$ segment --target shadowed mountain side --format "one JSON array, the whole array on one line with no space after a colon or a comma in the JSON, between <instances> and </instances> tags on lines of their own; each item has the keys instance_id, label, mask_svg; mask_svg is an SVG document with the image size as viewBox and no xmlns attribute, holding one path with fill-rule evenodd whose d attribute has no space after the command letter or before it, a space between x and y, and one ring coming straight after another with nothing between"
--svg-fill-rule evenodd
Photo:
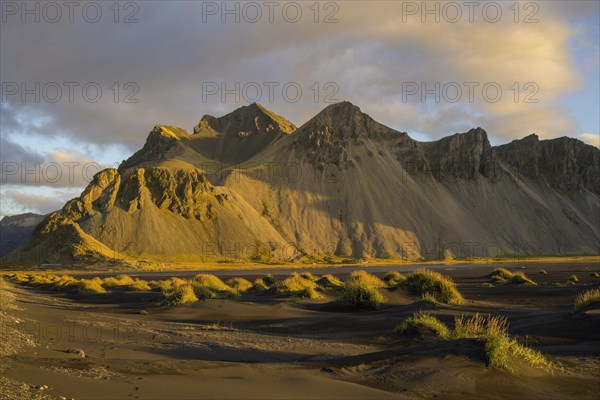
<instances>
[{"instance_id":1,"label":"shadowed mountain side","mask_svg":"<svg viewBox=\"0 0 600 400\"><path fill-rule=\"evenodd\" d=\"M284 119L258 105L245 106L221 118L204 116L192 135L181 129L167 126L155 126L143 148L116 169L101 171L80 197L68 202L59 215L120 255L153 259L173 259L195 261L227 259L284 260L306 255L336 254L358 258L385 257L410 259L523 255L599 254L600 210L598 163L600 150L576 140L564 139L537 142L533 162L518 140L497 150L490 145L485 130L478 128L433 142L417 142L407 135L380 124L346 101L326 108L297 130ZM47 230L39 231L28 246L43 236ZM558 172L563 179L554 179Z\"/></svg>"},{"instance_id":2,"label":"shadowed mountain side","mask_svg":"<svg viewBox=\"0 0 600 400\"><path fill-rule=\"evenodd\" d=\"M33 213L26 213L12 216L7 216L0 220L0 257L10 252L26 242L31 236L35 228L46 216Z\"/></svg>"},{"instance_id":3,"label":"shadowed mountain side","mask_svg":"<svg viewBox=\"0 0 600 400\"><path fill-rule=\"evenodd\" d=\"M242 107L222 117L218 118L208 115L203 116L198 125L194 127L194 135L186 144L206 158L228 164L241 163L248 160L266 148L272 143L283 137L292 133L297 129L295 125L278 115L256 103Z\"/></svg>"}]
</instances>

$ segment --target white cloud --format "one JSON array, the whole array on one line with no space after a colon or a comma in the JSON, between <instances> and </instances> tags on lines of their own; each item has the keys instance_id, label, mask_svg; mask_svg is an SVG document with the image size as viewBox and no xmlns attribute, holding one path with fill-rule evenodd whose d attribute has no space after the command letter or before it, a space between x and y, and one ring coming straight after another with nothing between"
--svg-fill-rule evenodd
<instances>
[{"instance_id":1,"label":"white cloud","mask_svg":"<svg viewBox=\"0 0 600 400\"><path fill-rule=\"evenodd\" d=\"M587 133L583 133L578 135L577 134L577 138L581 140L587 144L600 148L600 135L598 134Z\"/></svg>"}]
</instances>

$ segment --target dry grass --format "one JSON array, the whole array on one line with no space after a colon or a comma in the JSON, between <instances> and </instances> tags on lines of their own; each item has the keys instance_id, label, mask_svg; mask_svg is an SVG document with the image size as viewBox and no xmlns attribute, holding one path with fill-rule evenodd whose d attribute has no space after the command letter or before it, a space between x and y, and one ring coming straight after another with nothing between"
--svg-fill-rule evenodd
<instances>
[{"instance_id":1,"label":"dry grass","mask_svg":"<svg viewBox=\"0 0 600 400\"><path fill-rule=\"evenodd\" d=\"M262 278L262 279L265 285L269 287L271 287L276 284L276 279L270 274L269 274Z\"/></svg>"},{"instance_id":2,"label":"dry grass","mask_svg":"<svg viewBox=\"0 0 600 400\"><path fill-rule=\"evenodd\" d=\"M202 299L219 298L229 298L239 296L238 292L223 282L221 279L214 275L208 274L197 274L190 282L190 283L194 289L197 296Z\"/></svg>"},{"instance_id":3,"label":"dry grass","mask_svg":"<svg viewBox=\"0 0 600 400\"><path fill-rule=\"evenodd\" d=\"M115 277L110 277L104 278L103 282L103 286L107 288L116 287L122 287L130 285L134 283L134 279L127 275L119 275Z\"/></svg>"},{"instance_id":4,"label":"dry grass","mask_svg":"<svg viewBox=\"0 0 600 400\"><path fill-rule=\"evenodd\" d=\"M510 279L514 276L514 273L504 268L497 268L488 276L492 279L490 280L496 281L505 282Z\"/></svg>"},{"instance_id":5,"label":"dry grass","mask_svg":"<svg viewBox=\"0 0 600 400\"><path fill-rule=\"evenodd\" d=\"M188 283L187 281L179 278L168 278L170 279L151 281L149 283L150 287L154 290L158 290L164 293L171 290L175 289L178 287Z\"/></svg>"},{"instance_id":6,"label":"dry grass","mask_svg":"<svg viewBox=\"0 0 600 400\"><path fill-rule=\"evenodd\" d=\"M383 279L385 283L389 286L397 286L402 283L407 279L406 276L395 271L389 271L384 277Z\"/></svg>"},{"instance_id":7,"label":"dry grass","mask_svg":"<svg viewBox=\"0 0 600 400\"><path fill-rule=\"evenodd\" d=\"M148 282L144 280L141 280L136 278L133 282L127 285L126 287L128 290L135 291L149 291L152 289L151 288Z\"/></svg>"},{"instance_id":8,"label":"dry grass","mask_svg":"<svg viewBox=\"0 0 600 400\"><path fill-rule=\"evenodd\" d=\"M276 282L275 286L278 294L289 295L300 298L318 299L323 297L317 290L319 285L313 280L305 277L295 272L291 276L281 281Z\"/></svg>"},{"instance_id":9,"label":"dry grass","mask_svg":"<svg viewBox=\"0 0 600 400\"><path fill-rule=\"evenodd\" d=\"M270 290L270 287L266 285L263 279L261 278L257 278L253 283L252 290L258 292L264 292Z\"/></svg>"},{"instance_id":10,"label":"dry grass","mask_svg":"<svg viewBox=\"0 0 600 400\"><path fill-rule=\"evenodd\" d=\"M489 276L492 281L508 283L519 284L529 284L536 285L538 284L528 277L525 273L521 272L513 272L508 270L504 268L497 268Z\"/></svg>"},{"instance_id":11,"label":"dry grass","mask_svg":"<svg viewBox=\"0 0 600 400\"><path fill-rule=\"evenodd\" d=\"M319 285L323 287L338 287L340 286L344 283L332 274L327 274L325 275L324 275L316 281L318 285Z\"/></svg>"},{"instance_id":12,"label":"dry grass","mask_svg":"<svg viewBox=\"0 0 600 400\"><path fill-rule=\"evenodd\" d=\"M464 299L457 289L456 285L452 279L437 272L425 269L416 269L413 273L409 274L403 284L404 285L418 292L422 295L428 293L435 298L437 302L451 304L460 304L464 303Z\"/></svg>"},{"instance_id":13,"label":"dry grass","mask_svg":"<svg viewBox=\"0 0 600 400\"><path fill-rule=\"evenodd\" d=\"M184 284L174 288L170 290L165 293L165 303L172 306L177 305L182 305L195 303L199 300L195 292L194 287L190 284Z\"/></svg>"},{"instance_id":14,"label":"dry grass","mask_svg":"<svg viewBox=\"0 0 600 400\"><path fill-rule=\"evenodd\" d=\"M385 287L385 283L377 277L362 270L358 270L351 273L349 277L340 288L338 295L337 301L342 304L357 308L369 308L373 309L378 308L388 300L378 290Z\"/></svg>"},{"instance_id":15,"label":"dry grass","mask_svg":"<svg viewBox=\"0 0 600 400\"><path fill-rule=\"evenodd\" d=\"M431 314L420 311L406 319L395 328L395 332L404 334L409 333L416 333L420 334L427 333L432 333L442 338L449 338L451 333L449 328L441 321Z\"/></svg>"},{"instance_id":16,"label":"dry grass","mask_svg":"<svg viewBox=\"0 0 600 400\"><path fill-rule=\"evenodd\" d=\"M527 347L521 344L517 340L510 338L508 331L508 323L505 317L495 316L483 316L479 314L471 316L466 316L462 315L455 318L455 328L453 333L453 337L458 339L463 338L478 338L485 339L485 351L488 364L490 368L508 371L515 374L515 370L510 366L510 357L520 357L527 361L531 366L543 369L549 372L553 372L563 368L558 364L551 361L541 353L533 349Z\"/></svg>"},{"instance_id":17,"label":"dry grass","mask_svg":"<svg viewBox=\"0 0 600 400\"><path fill-rule=\"evenodd\" d=\"M229 279L226 283L227 285L237 293L244 293L251 289L254 285L249 281L243 278L237 277L235 278Z\"/></svg>"},{"instance_id":18,"label":"dry grass","mask_svg":"<svg viewBox=\"0 0 600 400\"><path fill-rule=\"evenodd\" d=\"M299 274L301 275L300 276L305 279L311 280L315 282L319 279L310 272L303 272Z\"/></svg>"},{"instance_id":19,"label":"dry grass","mask_svg":"<svg viewBox=\"0 0 600 400\"><path fill-rule=\"evenodd\" d=\"M7 276L12 280L19 283L28 283L31 277L30 275L21 273L17 273Z\"/></svg>"},{"instance_id":20,"label":"dry grass","mask_svg":"<svg viewBox=\"0 0 600 400\"><path fill-rule=\"evenodd\" d=\"M574 304L573 313L576 313L589 306L593 304L600 303L600 289L598 288L587 290L578 294L575 300Z\"/></svg>"},{"instance_id":21,"label":"dry grass","mask_svg":"<svg viewBox=\"0 0 600 400\"><path fill-rule=\"evenodd\" d=\"M546 270L542 269L540 271L539 269L539 274L546 275L548 275L548 272Z\"/></svg>"},{"instance_id":22,"label":"dry grass","mask_svg":"<svg viewBox=\"0 0 600 400\"><path fill-rule=\"evenodd\" d=\"M93 294L106 293L106 289L103 286L103 280L97 277L92 279L82 279L77 282L77 290L81 293L89 294Z\"/></svg>"},{"instance_id":23,"label":"dry grass","mask_svg":"<svg viewBox=\"0 0 600 400\"><path fill-rule=\"evenodd\" d=\"M578 283L579 281L578 277L576 275L572 275L568 278L568 282L571 283Z\"/></svg>"}]
</instances>

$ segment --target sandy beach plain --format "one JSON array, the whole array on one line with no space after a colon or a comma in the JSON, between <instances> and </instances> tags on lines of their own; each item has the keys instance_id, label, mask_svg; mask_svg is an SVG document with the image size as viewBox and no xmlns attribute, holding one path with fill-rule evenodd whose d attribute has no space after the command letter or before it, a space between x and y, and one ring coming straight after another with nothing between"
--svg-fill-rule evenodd
<instances>
[{"instance_id":1,"label":"sandy beach plain","mask_svg":"<svg viewBox=\"0 0 600 400\"><path fill-rule=\"evenodd\" d=\"M393 282L377 290L388 300L377 308L367 309L344 306L335 299L340 288L318 284L319 299L252 288L232 296L218 296L183 305L167 305L161 290L134 290L114 285L103 294L33 283L31 276L48 274L38 271L4 275L2 281L2 397L8 399L112 399L260 399L412 399L416 398L545 399L596 399L600 385L600 311L597 303L574 313L574 300L579 293L600 286L598 259L584 258L580 260L484 264L429 265L425 267L452 278L465 301L460 305L429 301L413 289ZM528 362L523 356L508 354L508 368L490 367L484 338L441 337L424 328L398 333L394 328L421 310L433 316L453 330L456 315L506 316L510 338L543 353L552 368ZM185 270L172 272L133 271L128 274L135 280L155 282L174 277L193 280L196 273L216 274L226 282L234 276L253 281L271 273L275 281L282 281L294 271L313 273L314 279L329 273L344 281L353 270L362 269L384 279L388 271L397 271L408 277L420 265L293 268L289 267L237 268L202 271ZM537 284L520 284L490 279L490 274L500 266L514 273L523 273ZM105 280L119 274L90 271L73 275L75 279L101 277Z\"/></svg>"}]
</instances>

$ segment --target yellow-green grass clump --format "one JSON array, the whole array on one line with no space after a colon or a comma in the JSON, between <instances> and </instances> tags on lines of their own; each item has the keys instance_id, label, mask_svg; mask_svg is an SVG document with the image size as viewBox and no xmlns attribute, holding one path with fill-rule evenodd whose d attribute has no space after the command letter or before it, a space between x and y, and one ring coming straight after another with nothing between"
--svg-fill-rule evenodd
<instances>
[{"instance_id":1,"label":"yellow-green grass clump","mask_svg":"<svg viewBox=\"0 0 600 400\"><path fill-rule=\"evenodd\" d=\"M270 274L269 274L262 278L263 283L267 286L270 287L271 287L276 283L276 279Z\"/></svg>"},{"instance_id":2,"label":"yellow-green grass clump","mask_svg":"<svg viewBox=\"0 0 600 400\"><path fill-rule=\"evenodd\" d=\"M130 285L134 283L134 279L127 275L119 275L115 277L108 277L103 279L103 286L107 288L120 287L122 287Z\"/></svg>"},{"instance_id":3,"label":"yellow-green grass clump","mask_svg":"<svg viewBox=\"0 0 600 400\"><path fill-rule=\"evenodd\" d=\"M540 368L552 372L558 369L563 369L560 365L550 360L540 352L523 345L516 340L511 338L508 333L508 323L506 318L498 316L489 316L485 317L479 314L472 316L466 316L462 315L455 318L455 328L452 336L457 339L466 338L480 338L485 339L485 350L488 366L491 368L509 371L515 373L514 369L510 365L510 357L521 357L533 367Z\"/></svg>"},{"instance_id":4,"label":"yellow-green grass clump","mask_svg":"<svg viewBox=\"0 0 600 400\"><path fill-rule=\"evenodd\" d=\"M57 277L57 276L54 275L42 274L31 275L29 282L28 281L29 285L39 286L46 285L50 285L54 283Z\"/></svg>"},{"instance_id":5,"label":"yellow-green grass clump","mask_svg":"<svg viewBox=\"0 0 600 400\"><path fill-rule=\"evenodd\" d=\"M169 290L165 294L165 303L172 306L190 304L198 302L198 297L196 296L196 292L194 288L191 284L184 284L175 287Z\"/></svg>"},{"instance_id":6,"label":"yellow-green grass clump","mask_svg":"<svg viewBox=\"0 0 600 400\"><path fill-rule=\"evenodd\" d=\"M548 275L548 272L546 270L542 269L540 271L539 269L539 274L546 275Z\"/></svg>"},{"instance_id":7,"label":"yellow-green grass clump","mask_svg":"<svg viewBox=\"0 0 600 400\"><path fill-rule=\"evenodd\" d=\"M530 279L525 273L521 272L515 272L513 276L509 281L510 283L517 284L526 284L537 285L537 283Z\"/></svg>"},{"instance_id":8,"label":"yellow-green grass clump","mask_svg":"<svg viewBox=\"0 0 600 400\"><path fill-rule=\"evenodd\" d=\"M321 277L316 281L318 285L322 286L323 287L338 287L342 285L344 283L339 279L331 274L326 274Z\"/></svg>"},{"instance_id":9,"label":"yellow-green grass clump","mask_svg":"<svg viewBox=\"0 0 600 400\"><path fill-rule=\"evenodd\" d=\"M600 273L596 272L592 272L590 275L591 277L596 278L600 278Z\"/></svg>"},{"instance_id":10,"label":"yellow-green grass clump","mask_svg":"<svg viewBox=\"0 0 600 400\"><path fill-rule=\"evenodd\" d=\"M270 290L270 287L265 283L263 278L256 278L253 283L252 290L256 292L264 292Z\"/></svg>"},{"instance_id":11,"label":"yellow-green grass clump","mask_svg":"<svg viewBox=\"0 0 600 400\"><path fill-rule=\"evenodd\" d=\"M403 285L418 292L422 295L428 293L429 295L434 297L437 302L451 304L460 304L464 303L464 299L458 290L455 283L452 279L437 272L426 269L417 269L406 277L406 279L403 283Z\"/></svg>"},{"instance_id":12,"label":"yellow-green grass clump","mask_svg":"<svg viewBox=\"0 0 600 400\"><path fill-rule=\"evenodd\" d=\"M96 277L92 279L82 279L78 281L77 285L77 289L80 293L91 294L95 294L106 293L106 289L103 286L103 279Z\"/></svg>"},{"instance_id":13,"label":"yellow-green grass clump","mask_svg":"<svg viewBox=\"0 0 600 400\"><path fill-rule=\"evenodd\" d=\"M512 278L514 275L514 273L505 268L497 268L488 276L494 281L505 282Z\"/></svg>"},{"instance_id":14,"label":"yellow-green grass clump","mask_svg":"<svg viewBox=\"0 0 600 400\"><path fill-rule=\"evenodd\" d=\"M513 272L508 270L504 268L497 268L489 275L492 281L508 283L519 284L529 284L536 285L538 284L528 277L525 273L521 272Z\"/></svg>"},{"instance_id":15,"label":"yellow-green grass clump","mask_svg":"<svg viewBox=\"0 0 600 400\"><path fill-rule=\"evenodd\" d=\"M21 273L16 273L8 276L9 279L19 283L29 283L31 276L27 274Z\"/></svg>"},{"instance_id":16,"label":"yellow-green grass clump","mask_svg":"<svg viewBox=\"0 0 600 400\"><path fill-rule=\"evenodd\" d=\"M600 288L595 288L593 289L587 290L578 294L575 300L573 312L576 313L580 311L586 307L591 306L589 305L600 303Z\"/></svg>"},{"instance_id":17,"label":"yellow-green grass clump","mask_svg":"<svg viewBox=\"0 0 600 400\"><path fill-rule=\"evenodd\" d=\"M276 282L275 286L278 294L290 295L294 297L314 299L318 299L323 297L317 290L319 285L313 280L305 277L295 272L291 276L281 281Z\"/></svg>"},{"instance_id":18,"label":"yellow-green grass clump","mask_svg":"<svg viewBox=\"0 0 600 400\"><path fill-rule=\"evenodd\" d=\"M149 282L149 286L154 290L158 290L164 293L172 290L176 288L185 284L189 283L188 281L178 278L173 277L168 279L151 281Z\"/></svg>"},{"instance_id":19,"label":"yellow-green grass clump","mask_svg":"<svg viewBox=\"0 0 600 400\"><path fill-rule=\"evenodd\" d=\"M311 280L316 282L319 279L310 272L303 272L299 274L301 275L300 276L305 279Z\"/></svg>"},{"instance_id":20,"label":"yellow-green grass clump","mask_svg":"<svg viewBox=\"0 0 600 400\"><path fill-rule=\"evenodd\" d=\"M53 289L56 290L60 290L75 287L77 286L79 281L75 278L73 276L67 275L62 275L57 277L54 281L52 285Z\"/></svg>"},{"instance_id":21,"label":"yellow-green grass clump","mask_svg":"<svg viewBox=\"0 0 600 400\"><path fill-rule=\"evenodd\" d=\"M152 289L147 281L136 278L137 279L134 279L132 283L129 284L125 287L129 290L134 291L149 291Z\"/></svg>"},{"instance_id":22,"label":"yellow-green grass clump","mask_svg":"<svg viewBox=\"0 0 600 400\"><path fill-rule=\"evenodd\" d=\"M208 274L197 274L190 282L197 296L202 299L225 297L231 297L237 295L236 291L222 281L221 279L214 275Z\"/></svg>"},{"instance_id":23,"label":"yellow-green grass clump","mask_svg":"<svg viewBox=\"0 0 600 400\"><path fill-rule=\"evenodd\" d=\"M406 319L395 328L395 332L403 334L413 333L417 333L421 334L426 333L432 333L442 338L449 338L451 333L449 328L435 316L425 312L419 311L412 316Z\"/></svg>"},{"instance_id":24,"label":"yellow-green grass clump","mask_svg":"<svg viewBox=\"0 0 600 400\"><path fill-rule=\"evenodd\" d=\"M396 286L402 283L406 280L406 276L398 272L394 271L389 271L384 277L383 279L385 283L389 286Z\"/></svg>"},{"instance_id":25,"label":"yellow-green grass clump","mask_svg":"<svg viewBox=\"0 0 600 400\"><path fill-rule=\"evenodd\" d=\"M227 285L236 292L239 293L244 293L251 289L254 285L249 281L243 278L238 277L227 280L226 283Z\"/></svg>"},{"instance_id":26,"label":"yellow-green grass clump","mask_svg":"<svg viewBox=\"0 0 600 400\"><path fill-rule=\"evenodd\" d=\"M444 323L430 314L419 311L399 324L394 331L398 333L433 333L444 339L485 339L485 352L488 368L504 370L514 373L515 371L511 366L511 357L519 357L528 362L531 366L551 372L562 369L561 365L550 360L540 352L520 344L517 340L510 338L508 331L508 323L505 317L497 316L485 316L478 314L469 316L463 315L455 317L455 325L454 330L450 330Z\"/></svg>"},{"instance_id":27,"label":"yellow-green grass clump","mask_svg":"<svg viewBox=\"0 0 600 400\"><path fill-rule=\"evenodd\" d=\"M578 277L576 275L572 275L568 278L568 282L571 283L578 283L579 281Z\"/></svg>"},{"instance_id":28,"label":"yellow-green grass clump","mask_svg":"<svg viewBox=\"0 0 600 400\"><path fill-rule=\"evenodd\" d=\"M379 278L362 270L358 270L351 273L339 290L337 301L344 305L356 308L367 308L374 309L378 308L388 300L380 293L379 289L384 288L386 284Z\"/></svg>"}]
</instances>

